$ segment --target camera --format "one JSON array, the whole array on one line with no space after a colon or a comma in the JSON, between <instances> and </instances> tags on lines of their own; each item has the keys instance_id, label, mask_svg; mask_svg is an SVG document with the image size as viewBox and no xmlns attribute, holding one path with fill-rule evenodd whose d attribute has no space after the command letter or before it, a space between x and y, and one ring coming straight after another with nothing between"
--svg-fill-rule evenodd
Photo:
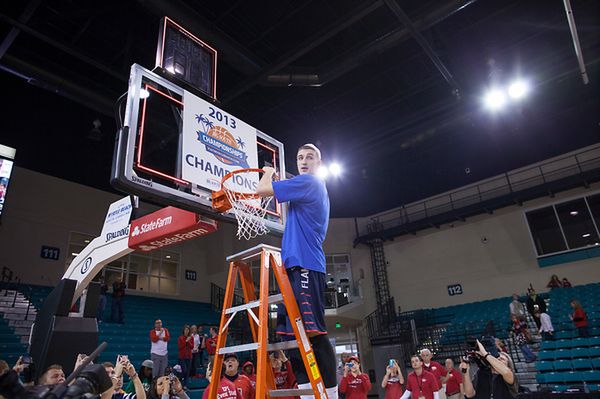
<instances>
[{"instance_id":1,"label":"camera","mask_svg":"<svg viewBox=\"0 0 600 399\"><path fill-rule=\"evenodd\" d=\"M395 363L394 359L390 359L389 362L389 367L394 367Z\"/></svg>"},{"instance_id":2,"label":"camera","mask_svg":"<svg viewBox=\"0 0 600 399\"><path fill-rule=\"evenodd\" d=\"M467 349L463 358L465 362L473 364L477 364L481 368L490 368L490 366L486 359L480 356L477 352L479 348L477 344L477 338L473 337L469 337L466 342ZM496 346L494 337L488 336L480 336L479 341L483 346L486 352L495 357L499 357L499 352Z\"/></svg>"},{"instance_id":3,"label":"camera","mask_svg":"<svg viewBox=\"0 0 600 399\"><path fill-rule=\"evenodd\" d=\"M8 372L0 377L0 394L8 399L86 399L98 395L112 387L112 382L102 365L88 365L83 370L75 381L69 387L65 383L53 386L49 385L43 385L26 388L19 382L18 375L13 371Z\"/></svg>"},{"instance_id":4,"label":"camera","mask_svg":"<svg viewBox=\"0 0 600 399\"><path fill-rule=\"evenodd\" d=\"M349 368L352 368L354 365L354 363L350 362L345 365Z\"/></svg>"}]
</instances>

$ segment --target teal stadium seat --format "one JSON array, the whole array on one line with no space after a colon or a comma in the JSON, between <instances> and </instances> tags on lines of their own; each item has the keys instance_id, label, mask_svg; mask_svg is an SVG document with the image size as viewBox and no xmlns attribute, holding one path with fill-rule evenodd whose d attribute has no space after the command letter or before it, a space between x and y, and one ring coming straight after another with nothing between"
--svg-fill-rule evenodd
<instances>
[{"instance_id":1,"label":"teal stadium seat","mask_svg":"<svg viewBox=\"0 0 600 399\"><path fill-rule=\"evenodd\" d=\"M552 350L550 351L542 351L538 353L538 360L542 361L543 360L550 360L550 361L555 359L554 352L556 352Z\"/></svg>"},{"instance_id":2,"label":"teal stadium seat","mask_svg":"<svg viewBox=\"0 0 600 399\"><path fill-rule=\"evenodd\" d=\"M572 358L572 359L589 358L589 352L587 348L576 348L571 350Z\"/></svg>"},{"instance_id":3,"label":"teal stadium seat","mask_svg":"<svg viewBox=\"0 0 600 399\"><path fill-rule=\"evenodd\" d=\"M600 370L600 358L595 358L591 360L592 365L593 369L598 370Z\"/></svg>"},{"instance_id":4,"label":"teal stadium seat","mask_svg":"<svg viewBox=\"0 0 600 399\"><path fill-rule=\"evenodd\" d=\"M553 350L556 348L555 343L555 341L543 341L541 345L541 350Z\"/></svg>"},{"instance_id":5,"label":"teal stadium seat","mask_svg":"<svg viewBox=\"0 0 600 399\"><path fill-rule=\"evenodd\" d=\"M592 361L589 359L573 359L571 362L574 370L587 370L592 369Z\"/></svg>"},{"instance_id":6,"label":"teal stadium seat","mask_svg":"<svg viewBox=\"0 0 600 399\"><path fill-rule=\"evenodd\" d=\"M588 370L590 371L585 371L581 372L582 378L586 383L600 383L600 370Z\"/></svg>"},{"instance_id":7,"label":"teal stadium seat","mask_svg":"<svg viewBox=\"0 0 600 399\"><path fill-rule=\"evenodd\" d=\"M553 361L537 361L535 365L537 371L540 372L554 371Z\"/></svg>"},{"instance_id":8,"label":"teal stadium seat","mask_svg":"<svg viewBox=\"0 0 600 399\"><path fill-rule=\"evenodd\" d=\"M555 335L555 339L560 340L572 339L572 332L570 331L558 331L553 335ZM557 340L556 342L558 342Z\"/></svg>"},{"instance_id":9,"label":"teal stadium seat","mask_svg":"<svg viewBox=\"0 0 600 399\"><path fill-rule=\"evenodd\" d=\"M558 384L556 385L552 385L552 387L551 387L553 392L565 392L568 390L568 386L566 385Z\"/></svg>"},{"instance_id":10,"label":"teal stadium seat","mask_svg":"<svg viewBox=\"0 0 600 399\"><path fill-rule=\"evenodd\" d=\"M592 347L588 349L589 357L594 358L600 358L600 347Z\"/></svg>"},{"instance_id":11,"label":"teal stadium seat","mask_svg":"<svg viewBox=\"0 0 600 399\"><path fill-rule=\"evenodd\" d=\"M592 337L588 338L588 345L591 346L600 346L600 336L595 336L597 337Z\"/></svg>"},{"instance_id":12,"label":"teal stadium seat","mask_svg":"<svg viewBox=\"0 0 600 399\"><path fill-rule=\"evenodd\" d=\"M548 384L557 384L562 383L564 382L562 376L563 373L551 372L550 373L546 373L544 374L545 382Z\"/></svg>"},{"instance_id":13,"label":"teal stadium seat","mask_svg":"<svg viewBox=\"0 0 600 399\"><path fill-rule=\"evenodd\" d=\"M571 357L571 350L567 349L560 349L554 351L554 359L570 359Z\"/></svg>"},{"instance_id":14,"label":"teal stadium seat","mask_svg":"<svg viewBox=\"0 0 600 399\"><path fill-rule=\"evenodd\" d=\"M572 346L572 340L558 340L560 341L555 341L555 349L570 349Z\"/></svg>"},{"instance_id":15,"label":"teal stadium seat","mask_svg":"<svg viewBox=\"0 0 600 399\"><path fill-rule=\"evenodd\" d=\"M581 372L577 372L572 371L568 372L561 373L562 375L563 381L568 384L571 383L580 383L583 381L583 377Z\"/></svg>"},{"instance_id":16,"label":"teal stadium seat","mask_svg":"<svg viewBox=\"0 0 600 399\"><path fill-rule=\"evenodd\" d=\"M567 371L565 370L571 371L573 368L570 360L566 360L562 359L564 360L557 360L553 362L553 367L555 371Z\"/></svg>"}]
</instances>

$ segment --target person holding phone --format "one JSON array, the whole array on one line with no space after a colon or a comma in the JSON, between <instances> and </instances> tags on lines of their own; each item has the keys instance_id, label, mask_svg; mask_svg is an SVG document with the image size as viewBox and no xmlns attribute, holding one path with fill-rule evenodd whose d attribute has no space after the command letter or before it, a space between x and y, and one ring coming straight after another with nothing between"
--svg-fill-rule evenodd
<instances>
[{"instance_id":1,"label":"person holding phone","mask_svg":"<svg viewBox=\"0 0 600 399\"><path fill-rule=\"evenodd\" d=\"M385 389L385 399L398 399L402 396L403 392L402 388L405 382L402 373L398 364L395 359L390 359L388 364L386 368L386 373L381 383L381 387Z\"/></svg>"},{"instance_id":2,"label":"person holding phone","mask_svg":"<svg viewBox=\"0 0 600 399\"><path fill-rule=\"evenodd\" d=\"M449 358L445 360L445 367L447 371L447 375L445 379L446 388L445 389L446 399L459 399L464 398L464 394L463 381L461 374L454 368L454 364L453 359Z\"/></svg>"},{"instance_id":3,"label":"person holding phone","mask_svg":"<svg viewBox=\"0 0 600 399\"><path fill-rule=\"evenodd\" d=\"M113 387L102 394L102 399L146 399L146 393L134 366L130 363L127 355L120 355L117 357L116 366L109 362L102 363L106 371L113 381ZM129 379L133 382L135 389L135 393L127 393L122 389L123 385L123 372L127 373Z\"/></svg>"},{"instance_id":4,"label":"person holding phone","mask_svg":"<svg viewBox=\"0 0 600 399\"><path fill-rule=\"evenodd\" d=\"M366 399L368 393L371 389L372 385L368 375L362 372L360 366L360 362L357 356L351 356L344 368L344 374L340 384L340 392L345 394L346 399Z\"/></svg>"}]
</instances>

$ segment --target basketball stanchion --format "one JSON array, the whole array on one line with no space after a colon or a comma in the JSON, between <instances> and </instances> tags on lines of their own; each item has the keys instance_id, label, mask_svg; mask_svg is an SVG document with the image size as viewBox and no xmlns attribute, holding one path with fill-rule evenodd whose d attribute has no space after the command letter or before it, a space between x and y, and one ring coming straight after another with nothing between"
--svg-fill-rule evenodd
<instances>
[{"instance_id":1,"label":"basketball stanchion","mask_svg":"<svg viewBox=\"0 0 600 399\"><path fill-rule=\"evenodd\" d=\"M306 395L314 395L316 399L327 399L327 394L312 347L303 325L302 318L283 264L281 260L280 249L263 243L252 248L228 257L229 271L221 317L214 361L212 369L216 379L221 375L224 355L230 353L236 353L253 350L257 351L256 387L255 389L256 399ZM275 389L273 373L268 357L268 352L298 348L312 388L304 389ZM295 340L273 343L268 342L269 305L281 303L285 306L293 328ZM226 346L229 326L236 314L245 310L248 315L254 343ZM259 296L255 296L255 287L249 262L260 259ZM232 307L235 287L239 275L244 297L245 304ZM274 295L269 295L270 270L272 270L282 293ZM215 399L219 388L219 380L213 380L210 386L208 399Z\"/></svg>"}]
</instances>

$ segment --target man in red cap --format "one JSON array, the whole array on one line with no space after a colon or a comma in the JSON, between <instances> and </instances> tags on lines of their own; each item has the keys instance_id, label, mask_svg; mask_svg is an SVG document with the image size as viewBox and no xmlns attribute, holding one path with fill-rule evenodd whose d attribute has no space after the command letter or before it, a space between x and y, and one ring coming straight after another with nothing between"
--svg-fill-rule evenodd
<instances>
[{"instance_id":1,"label":"man in red cap","mask_svg":"<svg viewBox=\"0 0 600 399\"><path fill-rule=\"evenodd\" d=\"M344 367L344 372L343 377L340 383L340 392L344 394L346 399L366 399L368 393L371 389L372 385L367 374L361 372L359 360L357 356L352 356L348 359L348 363Z\"/></svg>"},{"instance_id":2,"label":"man in red cap","mask_svg":"<svg viewBox=\"0 0 600 399\"><path fill-rule=\"evenodd\" d=\"M254 389L249 379L244 375L238 373L239 366L239 362L236 354L232 353L227 353L224 357L223 363L225 367L225 370L223 378L228 380L235 384L236 389L241 395L241 399L255 399L255 394Z\"/></svg>"}]
</instances>

